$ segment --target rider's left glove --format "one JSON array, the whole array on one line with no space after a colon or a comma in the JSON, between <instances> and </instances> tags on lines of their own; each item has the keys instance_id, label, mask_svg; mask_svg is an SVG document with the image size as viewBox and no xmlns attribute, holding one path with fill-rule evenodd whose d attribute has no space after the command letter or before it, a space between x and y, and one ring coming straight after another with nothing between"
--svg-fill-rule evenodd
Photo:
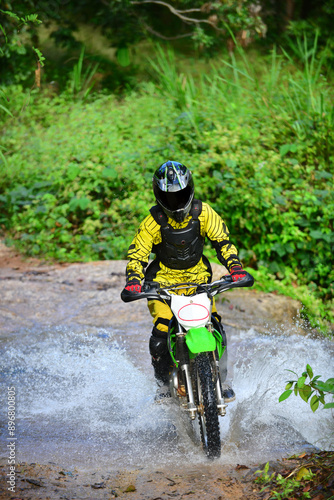
<instances>
[{"instance_id":1,"label":"rider's left glove","mask_svg":"<svg viewBox=\"0 0 334 500\"><path fill-rule=\"evenodd\" d=\"M137 280L133 280L125 285L125 290L129 291L133 293L140 293L142 290L141 284Z\"/></svg>"},{"instance_id":2,"label":"rider's left glove","mask_svg":"<svg viewBox=\"0 0 334 500\"><path fill-rule=\"evenodd\" d=\"M235 282L245 277L247 273L241 268L243 267L236 265L238 266L233 266L231 269L230 274L232 278L233 282Z\"/></svg>"}]
</instances>

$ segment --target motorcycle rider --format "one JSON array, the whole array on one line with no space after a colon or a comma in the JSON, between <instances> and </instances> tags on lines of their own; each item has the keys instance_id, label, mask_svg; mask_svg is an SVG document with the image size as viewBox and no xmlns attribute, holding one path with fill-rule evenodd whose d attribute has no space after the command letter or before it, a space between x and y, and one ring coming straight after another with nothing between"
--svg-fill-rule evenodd
<instances>
[{"instance_id":1,"label":"motorcycle rider","mask_svg":"<svg viewBox=\"0 0 334 500\"><path fill-rule=\"evenodd\" d=\"M156 281L162 286L186 282L207 283L211 281L212 273L209 261L203 254L204 241L207 237L215 250L219 260L229 271L234 282L246 275L238 258L236 248L230 241L227 226L218 214L206 203L194 198L194 184L191 171L184 165L176 161L167 161L156 170L153 177L153 189L157 204L150 209L150 213L142 222L128 250L129 261L126 268L126 290L136 293L141 293L141 282L144 278L149 281ZM173 313L167 304L161 300L148 300L148 307L153 319L153 328L149 344L149 348L158 388L157 399L170 396L168 384L172 363L167 344L168 325ZM221 318L213 304L212 319L214 325L222 334L224 345L226 345L226 335L221 324ZM235 393L229 385L223 383L223 393L226 403L235 400ZM227 378L227 350L225 349L221 371L222 383ZM144 272L151 253L155 253L155 258Z\"/></svg>"}]
</instances>

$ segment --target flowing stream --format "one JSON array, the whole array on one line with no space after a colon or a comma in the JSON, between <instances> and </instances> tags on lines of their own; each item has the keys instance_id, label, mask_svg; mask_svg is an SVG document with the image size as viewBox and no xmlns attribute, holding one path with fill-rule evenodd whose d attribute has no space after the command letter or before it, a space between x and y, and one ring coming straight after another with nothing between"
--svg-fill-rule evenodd
<instances>
[{"instance_id":1,"label":"flowing stream","mask_svg":"<svg viewBox=\"0 0 334 500\"><path fill-rule=\"evenodd\" d=\"M6 399L7 387L14 386L17 394L17 458L21 461L41 463L53 462L68 467L134 467L183 461L198 463L205 460L199 444L193 441L187 420L180 409L173 403L159 405L154 403L155 384L148 354L149 324L133 324L126 330L119 330L63 326L20 330L1 339L1 397ZM333 375L333 363L334 345L327 340L286 334L266 335L250 330L229 329L229 374L238 399L227 407L227 416L221 419L222 463L249 464L259 460L264 461L316 447L323 449L330 447L330 434L333 430L333 418L331 410L319 410L314 414L305 403L293 395L286 402L278 403L278 398L291 374L284 369L294 370L300 375L307 361L323 380ZM1 450L5 450L7 436L5 406L2 401L1 406L2 436Z\"/></svg>"}]
</instances>

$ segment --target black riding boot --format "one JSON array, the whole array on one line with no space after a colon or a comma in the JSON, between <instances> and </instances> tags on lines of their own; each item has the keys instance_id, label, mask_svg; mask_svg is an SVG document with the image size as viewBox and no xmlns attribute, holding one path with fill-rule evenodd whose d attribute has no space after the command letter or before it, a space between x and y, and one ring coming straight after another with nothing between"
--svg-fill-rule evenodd
<instances>
[{"instance_id":1,"label":"black riding boot","mask_svg":"<svg viewBox=\"0 0 334 500\"><path fill-rule=\"evenodd\" d=\"M168 385L169 381L170 362L168 358L164 357L156 357L152 356L151 358L154 371L155 378L159 386L164 385Z\"/></svg>"},{"instance_id":2,"label":"black riding boot","mask_svg":"<svg viewBox=\"0 0 334 500\"><path fill-rule=\"evenodd\" d=\"M168 350L167 341L167 332L161 332L155 327L153 327L152 334L150 338L149 347L156 380L159 387L158 394L156 395L156 399L160 399L171 396L169 388L169 374L173 363Z\"/></svg>"}]
</instances>

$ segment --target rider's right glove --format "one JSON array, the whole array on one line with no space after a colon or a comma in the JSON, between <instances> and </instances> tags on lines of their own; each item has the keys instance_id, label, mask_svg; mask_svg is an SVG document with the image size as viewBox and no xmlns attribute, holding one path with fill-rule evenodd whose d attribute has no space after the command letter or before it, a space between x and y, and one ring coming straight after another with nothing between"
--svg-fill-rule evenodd
<instances>
[{"instance_id":1,"label":"rider's right glove","mask_svg":"<svg viewBox=\"0 0 334 500\"><path fill-rule=\"evenodd\" d=\"M143 290L142 289L140 282L137 280L131 280L131 282L128 282L125 287L125 290L135 293L139 293Z\"/></svg>"}]
</instances>

